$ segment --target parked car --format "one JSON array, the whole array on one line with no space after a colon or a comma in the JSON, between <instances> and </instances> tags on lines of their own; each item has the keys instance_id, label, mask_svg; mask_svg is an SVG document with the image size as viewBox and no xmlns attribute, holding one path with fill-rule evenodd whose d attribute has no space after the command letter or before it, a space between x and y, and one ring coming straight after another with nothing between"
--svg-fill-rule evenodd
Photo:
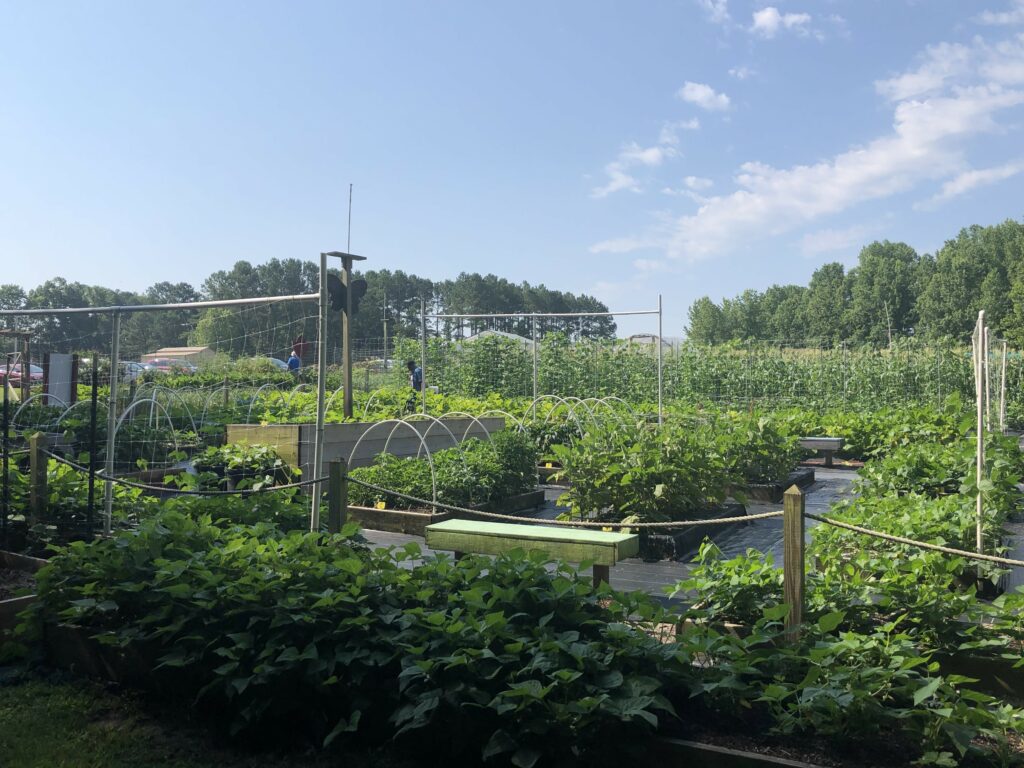
<instances>
[{"instance_id":1,"label":"parked car","mask_svg":"<svg viewBox=\"0 0 1024 768\"><path fill-rule=\"evenodd\" d=\"M20 386L22 378L22 364L18 363L11 366L10 373L10 383L14 386ZM43 381L43 368L30 363L29 370L29 379L30 383L39 382ZM0 365L0 382L6 377L6 365Z\"/></svg>"},{"instance_id":2,"label":"parked car","mask_svg":"<svg viewBox=\"0 0 1024 768\"><path fill-rule=\"evenodd\" d=\"M175 358L155 358L148 361L144 364L145 370L150 370L161 373L189 374L197 372L197 367L192 363L188 361Z\"/></svg>"},{"instance_id":3,"label":"parked car","mask_svg":"<svg viewBox=\"0 0 1024 768\"><path fill-rule=\"evenodd\" d=\"M273 357L269 357L268 360L277 368L285 371L289 370L287 362Z\"/></svg>"},{"instance_id":4,"label":"parked car","mask_svg":"<svg viewBox=\"0 0 1024 768\"><path fill-rule=\"evenodd\" d=\"M141 377L146 370L148 370L147 365L139 362L127 361L122 361L121 364L123 378L129 382L135 381Z\"/></svg>"}]
</instances>

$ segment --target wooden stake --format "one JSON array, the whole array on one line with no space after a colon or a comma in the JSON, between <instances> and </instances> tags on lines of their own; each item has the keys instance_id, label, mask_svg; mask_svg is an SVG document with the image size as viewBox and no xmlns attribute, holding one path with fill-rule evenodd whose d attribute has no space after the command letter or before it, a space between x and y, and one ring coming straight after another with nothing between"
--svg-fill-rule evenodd
<instances>
[{"instance_id":1,"label":"wooden stake","mask_svg":"<svg viewBox=\"0 0 1024 768\"><path fill-rule=\"evenodd\" d=\"M799 627L802 622L805 594L805 517L805 493L794 484L784 493L784 560L783 564L784 578L784 598L790 609L786 619L787 636L791 643L799 639Z\"/></svg>"}]
</instances>

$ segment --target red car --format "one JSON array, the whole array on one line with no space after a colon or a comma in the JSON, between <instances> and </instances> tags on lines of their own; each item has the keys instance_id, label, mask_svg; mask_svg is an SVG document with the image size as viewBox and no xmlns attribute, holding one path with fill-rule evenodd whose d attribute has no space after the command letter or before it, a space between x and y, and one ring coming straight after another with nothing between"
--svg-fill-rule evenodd
<instances>
[{"instance_id":1,"label":"red car","mask_svg":"<svg viewBox=\"0 0 1024 768\"><path fill-rule=\"evenodd\" d=\"M13 386L20 386L22 377L22 365L18 363L11 366L10 373L10 381ZM29 378L30 383L41 382L43 379L43 368L30 363L29 369L30 373ZM2 381L6 375L6 365L0 363L0 381Z\"/></svg>"},{"instance_id":2,"label":"red car","mask_svg":"<svg viewBox=\"0 0 1024 768\"><path fill-rule=\"evenodd\" d=\"M197 372L197 367L190 362L175 358L155 358L143 363L144 369L164 373L189 374Z\"/></svg>"}]
</instances>

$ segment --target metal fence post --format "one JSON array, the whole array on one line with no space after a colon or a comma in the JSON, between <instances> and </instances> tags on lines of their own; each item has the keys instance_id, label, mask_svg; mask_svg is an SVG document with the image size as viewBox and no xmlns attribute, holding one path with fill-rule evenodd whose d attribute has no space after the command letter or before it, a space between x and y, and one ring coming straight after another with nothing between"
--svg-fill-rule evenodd
<instances>
[{"instance_id":1,"label":"metal fence post","mask_svg":"<svg viewBox=\"0 0 1024 768\"><path fill-rule=\"evenodd\" d=\"M801 489L794 484L785 492L783 521L784 529L784 600L790 606L785 623L788 639L792 642L797 642L800 632L799 627L802 622L805 597L805 495Z\"/></svg>"},{"instance_id":2,"label":"metal fence post","mask_svg":"<svg viewBox=\"0 0 1024 768\"><path fill-rule=\"evenodd\" d=\"M320 255L319 289L317 402L317 406L313 453L312 470L314 479L321 476L324 433L326 372L327 362L327 311L328 307L327 284L327 254L323 251ZM317 532L320 526L320 509L322 488L320 483L314 483L311 488L312 493L310 517L310 531Z\"/></svg>"},{"instance_id":3,"label":"metal fence post","mask_svg":"<svg viewBox=\"0 0 1024 768\"><path fill-rule=\"evenodd\" d=\"M95 471L97 451L97 417L98 395L98 353L94 352L92 358L92 375L91 384L90 407L89 455L88 464L88 488L86 520L89 539L93 538L94 532L95 508Z\"/></svg>"},{"instance_id":4,"label":"metal fence post","mask_svg":"<svg viewBox=\"0 0 1024 768\"><path fill-rule=\"evenodd\" d=\"M5 376L3 386L2 434L0 441L2 452L2 494L0 512L0 537L5 548L8 544L7 523L9 512L9 452L10 448L9 441L9 422L10 418L9 405L11 355L7 353L5 361Z\"/></svg>"},{"instance_id":5,"label":"metal fence post","mask_svg":"<svg viewBox=\"0 0 1024 768\"><path fill-rule=\"evenodd\" d=\"M658 324L657 369L658 401L658 423L660 427L663 423L663 352L662 347L663 339L662 335L663 331L663 318L662 295L659 293L658 302Z\"/></svg>"},{"instance_id":6,"label":"metal fence post","mask_svg":"<svg viewBox=\"0 0 1024 768\"><path fill-rule=\"evenodd\" d=\"M106 476L104 494L104 534L110 536L112 529L113 482L115 451L115 437L117 422L117 406L119 375L119 337L121 316L119 310L114 310L112 318L111 362L108 403L105 467L104 472Z\"/></svg>"},{"instance_id":7,"label":"metal fence post","mask_svg":"<svg viewBox=\"0 0 1024 768\"><path fill-rule=\"evenodd\" d=\"M345 459L341 458L330 461L329 466L328 493L328 533L338 533L347 520L348 504L347 473L347 465Z\"/></svg>"},{"instance_id":8,"label":"metal fence post","mask_svg":"<svg viewBox=\"0 0 1024 768\"><path fill-rule=\"evenodd\" d=\"M421 298L421 369L421 377L420 390L422 413L427 415L427 408L425 395L426 391L427 359L427 336L426 313L426 305L425 298Z\"/></svg>"}]
</instances>

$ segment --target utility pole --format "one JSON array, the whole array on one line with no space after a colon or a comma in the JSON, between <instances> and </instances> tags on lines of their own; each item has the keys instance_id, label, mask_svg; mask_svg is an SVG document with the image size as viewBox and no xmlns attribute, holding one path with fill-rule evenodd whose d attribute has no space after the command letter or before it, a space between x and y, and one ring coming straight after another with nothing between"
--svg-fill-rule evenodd
<instances>
[{"instance_id":1,"label":"utility pole","mask_svg":"<svg viewBox=\"0 0 1024 768\"><path fill-rule=\"evenodd\" d=\"M344 417L352 417L352 375L350 333L353 310L352 287L352 266L355 261L364 261L367 257L359 256L354 254L334 251L323 255L340 258L342 262L341 285L345 295L345 305L341 313L342 317L342 354L344 398L343 403Z\"/></svg>"}]
</instances>

